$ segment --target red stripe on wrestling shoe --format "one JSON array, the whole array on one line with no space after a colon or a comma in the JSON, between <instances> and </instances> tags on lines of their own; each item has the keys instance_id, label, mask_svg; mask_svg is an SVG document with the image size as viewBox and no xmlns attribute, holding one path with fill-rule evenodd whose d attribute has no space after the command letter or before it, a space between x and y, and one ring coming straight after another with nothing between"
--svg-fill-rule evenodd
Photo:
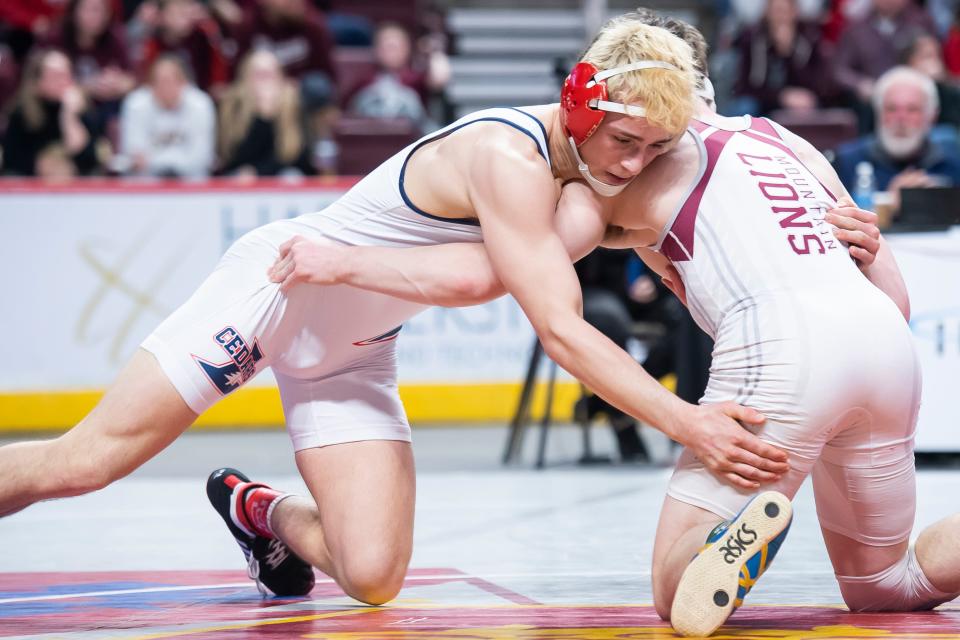
<instances>
[{"instance_id":1,"label":"red stripe on wrestling shoe","mask_svg":"<svg viewBox=\"0 0 960 640\"><path fill-rule=\"evenodd\" d=\"M244 506L244 497L251 483L247 483L237 480L232 487L232 493L230 499L230 514L231 518L237 526L249 535L256 535L257 533L253 525L247 515ZM229 479L225 481L229 484Z\"/></svg>"}]
</instances>

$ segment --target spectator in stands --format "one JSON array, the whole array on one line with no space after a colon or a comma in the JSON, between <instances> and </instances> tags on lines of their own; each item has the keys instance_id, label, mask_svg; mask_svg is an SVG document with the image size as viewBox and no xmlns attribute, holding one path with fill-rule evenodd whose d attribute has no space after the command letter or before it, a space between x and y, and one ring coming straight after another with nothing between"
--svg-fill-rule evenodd
<instances>
[{"instance_id":1,"label":"spectator in stands","mask_svg":"<svg viewBox=\"0 0 960 640\"><path fill-rule=\"evenodd\" d=\"M929 77L909 67L895 67L878 79L874 96L875 117L878 124L876 133L840 147L837 152L836 164L839 176L849 191L856 191L857 166L865 161L871 166L876 189L890 193L893 212L899 210L900 189L960 185L960 149L955 136L949 140L932 138L930 134L937 117L938 105L936 87Z\"/></svg>"},{"instance_id":2,"label":"spectator in stands","mask_svg":"<svg viewBox=\"0 0 960 640\"><path fill-rule=\"evenodd\" d=\"M823 11L818 13L823 30L824 39L831 44L835 44L839 42L841 36L850 24L864 19L872 9L872 0L827 0L824 4Z\"/></svg>"},{"instance_id":3,"label":"spectator in stands","mask_svg":"<svg viewBox=\"0 0 960 640\"><path fill-rule=\"evenodd\" d=\"M252 10L258 0L205 0L205 4L211 15L221 27L225 35L234 36L236 30L243 26L244 21L248 19L248 15Z\"/></svg>"},{"instance_id":4,"label":"spectator in stands","mask_svg":"<svg viewBox=\"0 0 960 640\"><path fill-rule=\"evenodd\" d=\"M931 78L935 83L938 95L939 111L937 123L949 125L955 128L960 127L960 90L948 81L939 41L933 35L918 32L903 43L900 58L900 63L910 67Z\"/></svg>"},{"instance_id":5,"label":"spectator in stands","mask_svg":"<svg viewBox=\"0 0 960 640\"><path fill-rule=\"evenodd\" d=\"M96 148L98 134L94 119L90 116L85 96L73 77L70 60L64 53L53 50L37 50L28 57L17 99L3 139L4 173L25 176L49 176L45 170L53 166L59 174L70 172L83 175L92 174L98 167ZM49 156L62 156L62 162L41 160L52 146L60 150ZM62 167L68 160L73 166L67 171Z\"/></svg>"},{"instance_id":6,"label":"spectator in stands","mask_svg":"<svg viewBox=\"0 0 960 640\"><path fill-rule=\"evenodd\" d=\"M150 69L158 56L167 53L175 54L183 60L195 85L202 90L219 96L229 80L229 72L226 60L220 48L219 28L213 20L209 18L197 0L159 0L156 29L144 44L142 69Z\"/></svg>"},{"instance_id":7,"label":"spectator in stands","mask_svg":"<svg viewBox=\"0 0 960 640\"><path fill-rule=\"evenodd\" d=\"M228 88L220 104L220 173L246 177L295 173L313 173L306 150L299 96L295 83L286 77L276 56L268 50L258 50L248 55L241 64L238 80Z\"/></svg>"},{"instance_id":8,"label":"spectator in stands","mask_svg":"<svg viewBox=\"0 0 960 640\"><path fill-rule=\"evenodd\" d=\"M243 23L234 30L240 58L252 51L263 49L271 51L278 59L286 76L296 81L300 89L300 100L308 146L323 150L317 168L329 173L335 165L337 152L333 137L333 131L339 112L336 107L336 70L333 60L333 38L322 13L305 0L246 0Z\"/></svg>"},{"instance_id":9,"label":"spectator in stands","mask_svg":"<svg viewBox=\"0 0 960 640\"><path fill-rule=\"evenodd\" d=\"M0 40L8 45L18 63L22 63L35 42L46 38L66 8L64 0L3 0L0 4Z\"/></svg>"},{"instance_id":10,"label":"spectator in stands","mask_svg":"<svg viewBox=\"0 0 960 640\"><path fill-rule=\"evenodd\" d=\"M374 37L374 52L377 70L358 84L349 101L349 110L356 114L370 117L389 118L405 117L416 122L424 129L429 129L427 113L428 100L431 92L440 90L449 82L450 72L449 61L442 50L429 50L422 62L414 59L410 35L400 24L389 22L379 24Z\"/></svg>"},{"instance_id":11,"label":"spectator in stands","mask_svg":"<svg viewBox=\"0 0 960 640\"><path fill-rule=\"evenodd\" d=\"M138 71L138 75L142 78L142 70L148 68L144 61L146 42L152 37L159 26L159 0L123 0L124 25L128 56L132 67Z\"/></svg>"},{"instance_id":12,"label":"spectator in stands","mask_svg":"<svg viewBox=\"0 0 960 640\"><path fill-rule=\"evenodd\" d=\"M739 99L741 112L757 115L769 115L771 111L780 109L809 111L820 106L823 99L829 97L831 88L827 64L821 46L819 29L817 25L799 20L796 0L768 0L764 17L756 26L743 30L735 44L739 53L739 74L734 90Z\"/></svg>"},{"instance_id":13,"label":"spectator in stands","mask_svg":"<svg viewBox=\"0 0 960 640\"><path fill-rule=\"evenodd\" d=\"M4 125L8 104L12 99L15 94L19 84L20 68L11 48L7 43L0 42L0 130L2 130Z\"/></svg>"},{"instance_id":14,"label":"spectator in stands","mask_svg":"<svg viewBox=\"0 0 960 640\"><path fill-rule=\"evenodd\" d=\"M70 0L62 23L51 35L47 45L64 51L73 62L76 78L82 89L92 98L102 125L119 110L119 102L136 84L129 58L122 24L114 14L112 0Z\"/></svg>"},{"instance_id":15,"label":"spectator in stands","mask_svg":"<svg viewBox=\"0 0 960 640\"><path fill-rule=\"evenodd\" d=\"M311 94L303 96L314 104L329 104L333 98L333 90L336 74L332 56L333 40L322 14L303 0L257 0L252 5L237 33L238 53L241 58L252 50L267 49L277 57L286 76L300 82Z\"/></svg>"},{"instance_id":16,"label":"spectator in stands","mask_svg":"<svg viewBox=\"0 0 960 640\"><path fill-rule=\"evenodd\" d=\"M897 64L897 43L918 30L928 33L936 33L932 18L910 0L872 0L872 9L866 17L849 25L841 37L834 61L835 79L839 87L847 92L861 119L861 128L869 131L871 116L870 107L872 103L875 83L878 77Z\"/></svg>"},{"instance_id":17,"label":"spectator in stands","mask_svg":"<svg viewBox=\"0 0 960 640\"><path fill-rule=\"evenodd\" d=\"M378 69L357 84L357 88L349 98L348 109L353 114L374 118L406 118L414 122L423 130L429 130L433 128L427 115L427 100L431 90L442 88L449 78L449 65L443 52L435 52L422 68L416 68L412 62L412 45L406 29L396 23L383 23L377 29L374 39L374 54Z\"/></svg>"},{"instance_id":18,"label":"spectator in stands","mask_svg":"<svg viewBox=\"0 0 960 640\"><path fill-rule=\"evenodd\" d=\"M728 21L732 21L734 25L741 27L755 25L762 20L767 9L768 0L718 0L716 4L718 10L717 19ZM820 19L826 10L824 4L829 4L829 0L795 0L796 8L803 21Z\"/></svg>"},{"instance_id":19,"label":"spectator in stands","mask_svg":"<svg viewBox=\"0 0 960 640\"><path fill-rule=\"evenodd\" d=\"M954 18L944 38L943 51L944 62L948 72L955 81L960 77L960 3L955 8Z\"/></svg>"},{"instance_id":20,"label":"spectator in stands","mask_svg":"<svg viewBox=\"0 0 960 640\"><path fill-rule=\"evenodd\" d=\"M122 157L129 165L128 174L172 177L200 177L208 175L213 165L216 134L215 108L209 96L189 82L186 68L179 57L168 53L157 58L149 70L148 85L131 92L124 101L120 121L121 128L120 145Z\"/></svg>"}]
</instances>

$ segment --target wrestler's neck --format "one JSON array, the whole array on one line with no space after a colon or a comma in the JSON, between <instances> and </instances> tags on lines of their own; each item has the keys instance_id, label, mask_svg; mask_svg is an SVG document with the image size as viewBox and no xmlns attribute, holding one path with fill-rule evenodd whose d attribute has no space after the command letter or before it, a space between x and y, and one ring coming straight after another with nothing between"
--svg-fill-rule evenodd
<instances>
[{"instance_id":1,"label":"wrestler's neck","mask_svg":"<svg viewBox=\"0 0 960 640\"><path fill-rule=\"evenodd\" d=\"M553 107L548 130L548 144L551 160L551 167L554 177L564 182L575 179L580 177L577 163L570 148L568 140L560 119L560 111L559 104L551 105Z\"/></svg>"},{"instance_id":2,"label":"wrestler's neck","mask_svg":"<svg viewBox=\"0 0 960 640\"><path fill-rule=\"evenodd\" d=\"M736 130L743 126L744 119L742 116L732 117L723 116L717 113L714 106L702 100L698 99L695 106L694 118L708 125L715 126L719 128L731 130Z\"/></svg>"}]
</instances>

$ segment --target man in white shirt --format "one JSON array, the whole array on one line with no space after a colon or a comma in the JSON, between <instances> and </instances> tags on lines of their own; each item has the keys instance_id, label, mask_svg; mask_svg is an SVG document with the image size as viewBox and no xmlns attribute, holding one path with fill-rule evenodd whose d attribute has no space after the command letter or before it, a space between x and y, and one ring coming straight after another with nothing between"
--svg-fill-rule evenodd
<instances>
[{"instance_id":1,"label":"man in white shirt","mask_svg":"<svg viewBox=\"0 0 960 640\"><path fill-rule=\"evenodd\" d=\"M213 163L216 131L215 110L211 97L190 83L183 63L175 55L160 56L150 69L148 83L129 94L123 103L120 120L121 126L120 150L123 160L118 169L131 175L201 177L208 175Z\"/></svg>"}]
</instances>

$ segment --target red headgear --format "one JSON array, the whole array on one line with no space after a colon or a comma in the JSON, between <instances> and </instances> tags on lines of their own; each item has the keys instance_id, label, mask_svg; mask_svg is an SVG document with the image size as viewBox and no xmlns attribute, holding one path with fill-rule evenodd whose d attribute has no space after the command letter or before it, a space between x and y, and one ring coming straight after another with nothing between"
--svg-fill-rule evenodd
<instances>
[{"instance_id":1,"label":"red headgear","mask_svg":"<svg viewBox=\"0 0 960 640\"><path fill-rule=\"evenodd\" d=\"M680 70L675 66L669 63L658 61L641 61L601 72L591 63L581 62L576 65L565 80L561 93L561 123L578 148L593 134L604 118L606 110L637 117L645 117L645 110L638 106L609 102L606 84L606 78L630 71L654 68L673 70Z\"/></svg>"}]
</instances>

